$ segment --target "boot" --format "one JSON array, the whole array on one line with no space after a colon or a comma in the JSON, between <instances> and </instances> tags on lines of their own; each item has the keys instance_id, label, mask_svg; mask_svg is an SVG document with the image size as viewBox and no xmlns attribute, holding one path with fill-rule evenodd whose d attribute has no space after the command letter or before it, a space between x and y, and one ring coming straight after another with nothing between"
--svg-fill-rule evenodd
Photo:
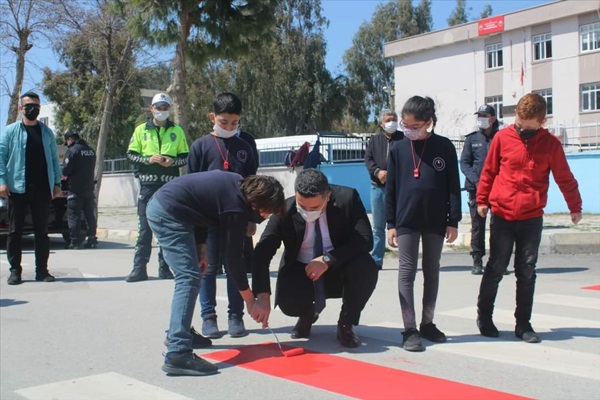
<instances>
[{"instance_id":1,"label":"boot","mask_svg":"<svg viewBox=\"0 0 600 400\"><path fill-rule=\"evenodd\" d=\"M147 273L146 268L138 267L134 267L130 274L125 278L126 282L136 282L148 280L148 276Z\"/></svg>"},{"instance_id":2,"label":"boot","mask_svg":"<svg viewBox=\"0 0 600 400\"><path fill-rule=\"evenodd\" d=\"M158 276L161 279L174 279L174 276L170 270L169 267L165 266L166 267L159 267Z\"/></svg>"}]
</instances>

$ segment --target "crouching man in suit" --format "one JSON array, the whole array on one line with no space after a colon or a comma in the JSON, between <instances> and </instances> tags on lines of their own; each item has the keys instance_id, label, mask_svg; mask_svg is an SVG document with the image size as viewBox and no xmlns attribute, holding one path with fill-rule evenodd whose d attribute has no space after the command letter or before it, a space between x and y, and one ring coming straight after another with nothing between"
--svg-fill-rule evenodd
<instances>
[{"instance_id":1,"label":"crouching man in suit","mask_svg":"<svg viewBox=\"0 0 600 400\"><path fill-rule=\"evenodd\" d=\"M373 243L371 225L357 191L353 188L328 184L326 176L316 169L306 169L299 173L295 182L295 196L286 200L285 211L282 216L273 215L255 248L253 278L253 293L270 293L269 264L283 241L284 249L276 285L275 306L279 306L285 315L300 317L291 334L291 338L309 338L313 324L325 306L325 298L342 298L342 305L337 328L337 338L343 346L352 348L359 346L360 342L352 327L359 323L360 315L376 285L378 274L378 267L370 255Z\"/></svg>"}]
</instances>

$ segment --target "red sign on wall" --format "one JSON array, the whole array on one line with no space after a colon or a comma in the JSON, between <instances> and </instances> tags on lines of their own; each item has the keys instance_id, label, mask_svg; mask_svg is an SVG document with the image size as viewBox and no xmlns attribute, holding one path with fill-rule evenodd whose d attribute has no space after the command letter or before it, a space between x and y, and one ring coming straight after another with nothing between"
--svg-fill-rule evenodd
<instances>
[{"instance_id":1,"label":"red sign on wall","mask_svg":"<svg viewBox=\"0 0 600 400\"><path fill-rule=\"evenodd\" d=\"M502 32L504 29L504 16L503 15L499 16L496 16L480 20L478 23L478 35L480 36L498 32Z\"/></svg>"}]
</instances>

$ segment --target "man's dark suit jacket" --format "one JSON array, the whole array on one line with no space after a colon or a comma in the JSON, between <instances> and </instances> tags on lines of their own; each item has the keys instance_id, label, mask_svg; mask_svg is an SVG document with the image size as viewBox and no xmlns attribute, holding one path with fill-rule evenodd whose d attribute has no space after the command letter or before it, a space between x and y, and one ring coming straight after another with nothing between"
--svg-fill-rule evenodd
<instances>
[{"instance_id":1,"label":"man's dark suit jacket","mask_svg":"<svg viewBox=\"0 0 600 400\"><path fill-rule=\"evenodd\" d=\"M360 255L369 254L373 245L373 239L371 225L363 204L356 190L349 187L334 185L330 185L332 193L326 209L329 234L334 248L330 253L332 261L329 268L334 270L355 259ZM280 273L284 268L290 268L296 263L299 251L304 237L306 222L297 211L295 197L286 198L285 214L281 217L272 215L254 251L253 293L270 293L269 267L272 259L283 241L284 251L279 269ZM327 297L342 297L342 283L326 280ZM275 302L277 305L277 292Z\"/></svg>"}]
</instances>

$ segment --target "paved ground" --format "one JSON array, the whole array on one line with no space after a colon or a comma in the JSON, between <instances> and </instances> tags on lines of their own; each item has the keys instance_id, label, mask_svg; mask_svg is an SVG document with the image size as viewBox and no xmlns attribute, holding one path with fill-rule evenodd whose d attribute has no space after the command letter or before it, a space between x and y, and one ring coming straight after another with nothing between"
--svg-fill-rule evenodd
<instances>
[{"instance_id":1,"label":"paved ground","mask_svg":"<svg viewBox=\"0 0 600 400\"><path fill-rule=\"evenodd\" d=\"M361 348L350 350L341 347L334 337L340 301L330 299L309 340L291 340L288 334L296 320L285 316L277 309L272 312L270 324L284 344L314 352L291 358L278 357L273 345L251 347L274 342L273 336L246 318L251 334L243 338L233 339L227 336L215 341L213 348L197 351L213 360L219 357L228 361L218 363L222 373L209 377L167 377L161 370L164 333L168 321L173 282L154 279L132 285L123 281L130 268L133 251L131 242L102 240L98 250L63 250L61 238L52 238L50 270L59 278L53 283L33 282L33 255L30 239L24 258L24 283L19 286L7 286L6 254L0 252L0 383L0 399L5 400L46 400L251 399L326 399L359 398L487 399L524 397L548 399L593 399L600 394L600 292L581 288L600 284L600 260L597 255L546 255L540 258L533 324L544 340L541 344L525 344L515 339L513 333L514 275L506 276L501 286L495 316L501 335L498 340L478 336L474 321L476 296L480 278L470 274L470 258L465 251L445 252L442 258L441 283L435 322L451 339L445 344L428 344L425 353L409 353L400 348L401 317L397 291L396 259L387 258L376 289L365 310L357 331L363 342ZM225 279L219 278L218 284L220 327L225 328ZM422 279L419 274L415 285L416 299L421 297ZM156 249L149 272L156 277ZM220 357L216 352L238 348ZM198 311L193 324L200 326ZM500 392L479 392L483 388Z\"/></svg>"}]
</instances>

